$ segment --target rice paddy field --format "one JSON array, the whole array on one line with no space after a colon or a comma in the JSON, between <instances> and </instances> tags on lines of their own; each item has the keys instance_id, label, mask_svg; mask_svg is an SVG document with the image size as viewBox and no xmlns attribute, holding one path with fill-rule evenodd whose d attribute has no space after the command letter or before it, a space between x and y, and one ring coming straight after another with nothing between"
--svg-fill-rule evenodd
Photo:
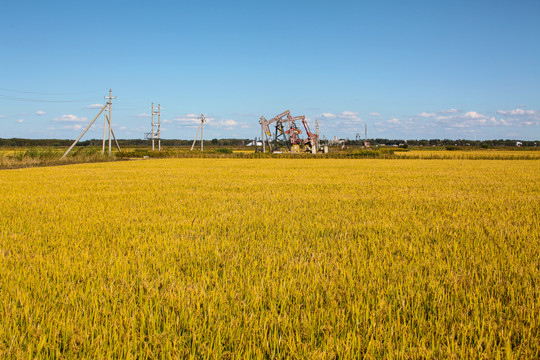
<instances>
[{"instance_id":1,"label":"rice paddy field","mask_svg":"<svg viewBox=\"0 0 540 360\"><path fill-rule=\"evenodd\" d=\"M415 159L442 159L465 160L476 160L480 159L487 160L540 160L540 151L515 148L511 150L492 149L486 150L471 149L469 150L462 148L458 150L446 151L444 148L436 150L432 150L423 148L425 149L416 149L404 151L396 151L395 155L402 158Z\"/></svg>"},{"instance_id":2,"label":"rice paddy field","mask_svg":"<svg viewBox=\"0 0 540 360\"><path fill-rule=\"evenodd\" d=\"M30 358L245 359L468 358L539 358L540 352L540 162L536 160L345 159L159 159L57 166L0 171L0 358Z\"/></svg>"}]
</instances>

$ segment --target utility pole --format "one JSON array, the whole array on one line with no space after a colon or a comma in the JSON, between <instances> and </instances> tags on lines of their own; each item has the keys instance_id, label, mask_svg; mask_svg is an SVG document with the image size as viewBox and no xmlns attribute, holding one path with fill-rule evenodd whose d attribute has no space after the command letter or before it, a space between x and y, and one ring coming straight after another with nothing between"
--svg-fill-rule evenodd
<instances>
[{"instance_id":1,"label":"utility pole","mask_svg":"<svg viewBox=\"0 0 540 360\"><path fill-rule=\"evenodd\" d=\"M157 135L158 145L158 151L161 151L161 142L160 121L160 104L158 104L158 106L157 110L154 110L154 103L152 103L151 112L151 131L152 147L152 151L156 150L155 149L155 139ZM156 124L154 120L154 115L157 115L158 122ZM157 132L153 130L156 126L157 125Z\"/></svg>"},{"instance_id":2,"label":"utility pole","mask_svg":"<svg viewBox=\"0 0 540 360\"><path fill-rule=\"evenodd\" d=\"M64 159L76 144L84 135L90 128L102 113L106 114L105 115L103 135L103 142L102 151L104 155L105 150L106 128L107 123L109 127L109 156L111 156L111 134L115 141L116 145L119 152L121 151L118 142L112 129L111 122L111 111L112 99L116 99L116 97L112 97L112 90L109 91L109 97L103 97L109 101L103 106L95 117L88 125L85 129L80 135L72 144L64 154L61 158ZM107 107L109 113L107 116Z\"/></svg>"},{"instance_id":3,"label":"utility pole","mask_svg":"<svg viewBox=\"0 0 540 360\"><path fill-rule=\"evenodd\" d=\"M106 109L107 105L108 104L104 105L96 116L88 125L78 138L77 138L63 155L61 158L62 159L66 157L67 155L72 149L76 144L88 130L93 124L101 114Z\"/></svg>"},{"instance_id":4,"label":"utility pole","mask_svg":"<svg viewBox=\"0 0 540 360\"><path fill-rule=\"evenodd\" d=\"M160 104L158 104L158 109L157 113L158 117L158 129L157 133L158 137L158 151L161 151L161 139L160 122Z\"/></svg>"},{"instance_id":5,"label":"utility pole","mask_svg":"<svg viewBox=\"0 0 540 360\"><path fill-rule=\"evenodd\" d=\"M111 156L111 152L112 128L112 123L111 119L112 111L112 99L116 99L118 97L112 97L112 90L110 89L108 98L107 96L103 98L108 99L107 106L108 104L108 120L109 127L108 148L108 154L109 158ZM116 142L116 137L115 140Z\"/></svg>"},{"instance_id":6,"label":"utility pole","mask_svg":"<svg viewBox=\"0 0 540 360\"><path fill-rule=\"evenodd\" d=\"M199 131L201 131L201 153L203 150L203 126L206 121L207 121L204 114L201 114L200 118L200 124L197 131L195 138L190 151L193 151L196 141L198 137Z\"/></svg>"},{"instance_id":7,"label":"utility pole","mask_svg":"<svg viewBox=\"0 0 540 360\"><path fill-rule=\"evenodd\" d=\"M106 154L105 153L105 147L106 135L107 119L107 115L105 111L104 115L104 119L103 134L102 151L102 155ZM108 106L107 104L104 106Z\"/></svg>"},{"instance_id":8,"label":"utility pole","mask_svg":"<svg viewBox=\"0 0 540 360\"><path fill-rule=\"evenodd\" d=\"M203 126L206 119L205 118L204 114L201 114L201 152L203 152L203 148L204 144L203 136L204 126Z\"/></svg>"},{"instance_id":9,"label":"utility pole","mask_svg":"<svg viewBox=\"0 0 540 360\"><path fill-rule=\"evenodd\" d=\"M154 123L154 113L155 115L154 108L154 104L152 101L151 110L151 136L152 146L152 150L153 152L155 148L154 143L154 139L155 135L154 128L155 124Z\"/></svg>"},{"instance_id":10,"label":"utility pole","mask_svg":"<svg viewBox=\"0 0 540 360\"><path fill-rule=\"evenodd\" d=\"M152 151L155 151L155 141L157 137L158 145L158 151L161 151L161 140L160 117L160 112L161 108L159 103L156 110L155 111L154 104L153 102L151 105L151 132L147 133L145 133L145 137L146 139L150 139L152 143ZM157 114L157 125L154 119L155 114L156 116ZM156 126L157 127L157 131L155 131Z\"/></svg>"}]
</instances>

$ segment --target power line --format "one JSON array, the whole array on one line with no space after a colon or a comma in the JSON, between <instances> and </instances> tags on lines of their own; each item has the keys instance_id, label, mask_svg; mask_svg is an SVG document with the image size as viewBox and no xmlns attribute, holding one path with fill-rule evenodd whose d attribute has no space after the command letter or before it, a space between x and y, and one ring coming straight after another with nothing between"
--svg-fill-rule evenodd
<instances>
[{"instance_id":1,"label":"power line","mask_svg":"<svg viewBox=\"0 0 540 360\"><path fill-rule=\"evenodd\" d=\"M64 93L47 93L39 92L25 91L10 89L4 88L0 88L0 90L10 92L25 94L44 95L51 95L53 96L58 95L62 96L69 95L75 95L88 94L102 92L107 91L103 89L102 89L94 91L78 92Z\"/></svg>"},{"instance_id":2,"label":"power line","mask_svg":"<svg viewBox=\"0 0 540 360\"><path fill-rule=\"evenodd\" d=\"M74 100L48 100L38 99L24 98L12 96L8 95L0 94L0 99L12 101L33 102L57 103L75 102L79 102L88 101L93 99L95 98L89 98Z\"/></svg>"},{"instance_id":3,"label":"power line","mask_svg":"<svg viewBox=\"0 0 540 360\"><path fill-rule=\"evenodd\" d=\"M139 110L143 111L141 110L146 110L146 108L144 107L133 107L129 108L119 107L115 107L116 110Z\"/></svg>"}]
</instances>

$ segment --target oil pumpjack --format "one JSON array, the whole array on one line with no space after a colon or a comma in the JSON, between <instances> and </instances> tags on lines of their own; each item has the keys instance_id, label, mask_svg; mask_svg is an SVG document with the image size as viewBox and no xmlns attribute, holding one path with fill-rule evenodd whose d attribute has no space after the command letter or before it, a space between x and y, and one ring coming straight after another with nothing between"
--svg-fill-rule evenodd
<instances>
[{"instance_id":1,"label":"oil pumpjack","mask_svg":"<svg viewBox=\"0 0 540 360\"><path fill-rule=\"evenodd\" d=\"M317 142L318 135L310 131L309 125L304 115L292 117L289 110L287 110L279 114L268 120L262 115L259 122L261 126L261 137L263 145L263 153L267 144L271 152L287 151L294 152L298 152L303 151L315 153L320 150L317 148L318 140ZM302 134L302 130L297 126L296 121L301 121L307 137L306 139L301 139L299 135ZM272 133L270 125L274 125L274 133Z\"/></svg>"}]
</instances>

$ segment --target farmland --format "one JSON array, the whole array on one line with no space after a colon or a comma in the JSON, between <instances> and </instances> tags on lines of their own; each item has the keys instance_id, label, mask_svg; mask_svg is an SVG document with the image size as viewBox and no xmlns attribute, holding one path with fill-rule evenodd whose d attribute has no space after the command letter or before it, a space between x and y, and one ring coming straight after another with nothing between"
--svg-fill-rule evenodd
<instances>
[{"instance_id":1,"label":"farmland","mask_svg":"<svg viewBox=\"0 0 540 360\"><path fill-rule=\"evenodd\" d=\"M344 149L337 147L330 147L330 153L325 154L321 153L314 155L305 152L299 153L268 153L255 152L252 147L244 146L219 146L207 145L204 152L190 151L190 146L175 146L165 147L164 151L152 151L146 146L126 146L122 148L122 152L112 152L110 158L107 153L102 154L102 148L95 146L76 146L65 159L61 157L67 148L56 146L26 146L0 147L0 169L21 168L43 166L49 166L146 158L241 158L245 159L260 158L281 158L334 159L353 158L357 159L370 158L397 159L446 159L469 160L540 160L540 152L537 147L500 147L486 150L476 147L457 147L448 152L445 147L414 147L410 149L404 149L392 147L375 147L366 149L360 146L348 146Z\"/></svg>"},{"instance_id":2,"label":"farmland","mask_svg":"<svg viewBox=\"0 0 540 360\"><path fill-rule=\"evenodd\" d=\"M0 171L0 358L301 358L328 359L405 357L410 358L537 358L540 354L540 167L538 160L337 159L154 159Z\"/></svg>"}]
</instances>

